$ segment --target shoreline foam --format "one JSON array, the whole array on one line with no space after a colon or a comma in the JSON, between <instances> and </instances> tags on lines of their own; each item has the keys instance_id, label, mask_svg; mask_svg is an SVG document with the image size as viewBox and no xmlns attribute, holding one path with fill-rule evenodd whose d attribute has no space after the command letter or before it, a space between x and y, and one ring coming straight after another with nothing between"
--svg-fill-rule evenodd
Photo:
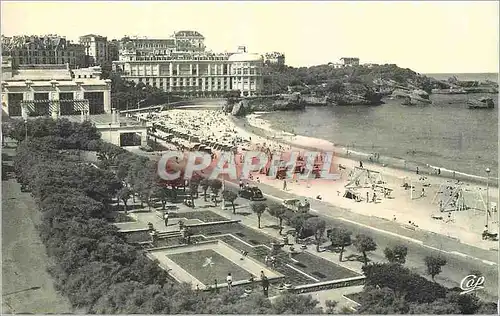
<instances>
[{"instance_id":1,"label":"shoreline foam","mask_svg":"<svg viewBox=\"0 0 500 316\"><path fill-rule=\"evenodd\" d=\"M370 160L372 154L353 150L346 147L337 146L332 142L322 139L299 135L273 129L271 123L259 116L268 112L256 112L245 117L245 122L252 127L269 134L262 136L267 137L279 142L283 142L288 145L310 150L334 151L337 156L353 160L368 160L367 162L384 167L407 171L415 171L418 166L419 174L434 176L447 179L458 180L482 184L486 184L488 179L487 177L470 174L463 172L420 162L410 161L405 159L387 156L380 156L380 160ZM490 186L498 187L498 178L490 177L489 182ZM441 175L436 174L437 169L441 169ZM252 132L260 136L259 133Z\"/></svg>"}]
</instances>

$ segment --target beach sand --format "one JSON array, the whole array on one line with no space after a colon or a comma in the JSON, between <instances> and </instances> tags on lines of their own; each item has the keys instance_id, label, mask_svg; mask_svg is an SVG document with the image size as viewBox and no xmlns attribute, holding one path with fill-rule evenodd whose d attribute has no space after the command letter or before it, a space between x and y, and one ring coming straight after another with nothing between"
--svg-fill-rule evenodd
<instances>
[{"instance_id":1,"label":"beach sand","mask_svg":"<svg viewBox=\"0 0 500 316\"><path fill-rule=\"evenodd\" d=\"M320 195L323 201L349 210L355 213L382 218L398 223L409 229L420 229L459 239L464 243L485 249L496 248L497 242L482 240L481 235L485 225L485 203L480 200L486 201L486 187L468 182L463 185L466 204L474 209L452 212L449 218L447 212L440 212L436 193L442 184L453 185L457 180L425 174L413 172L401 169L386 167L373 163L363 162L364 168L379 172L387 188L392 188L391 198L384 198L382 194L377 192L378 199L376 203L365 201L367 192L371 201L373 194L372 188L360 188L355 190L362 199L361 203L343 197L350 172L360 164L358 160L340 157L335 157L334 163L342 165L346 169L340 170L341 180L287 180L287 192L313 199ZM158 119L188 130L193 134L203 138L222 139L226 142L235 142L239 148L256 149L269 148L273 151L280 151L312 149L332 151L337 149L332 142L273 130L265 121L258 118L258 114L248 116L246 122L238 121L221 111L205 110L174 110L162 113ZM259 177L260 182L282 189L284 180L271 179L262 174L255 174L254 177ZM498 213L494 212L489 224L491 232L498 232ZM498 188L490 188L490 201L498 203ZM405 190L402 186L404 182L414 185L413 199L409 190ZM443 220L432 219L432 215L442 216ZM258 135L249 130L259 129ZM420 197L423 187L426 195ZM418 227L409 224L409 222L415 223Z\"/></svg>"}]
</instances>

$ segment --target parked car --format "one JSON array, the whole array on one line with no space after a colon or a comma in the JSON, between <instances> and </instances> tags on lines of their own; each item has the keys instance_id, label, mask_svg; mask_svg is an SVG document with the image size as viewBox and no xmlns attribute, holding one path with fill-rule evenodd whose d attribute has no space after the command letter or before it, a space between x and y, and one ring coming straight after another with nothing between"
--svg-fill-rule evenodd
<instances>
[{"instance_id":1,"label":"parked car","mask_svg":"<svg viewBox=\"0 0 500 316\"><path fill-rule=\"evenodd\" d=\"M287 199L282 202L282 205L288 209L294 212L301 213L308 213L310 209L310 203L306 200L302 201L298 199Z\"/></svg>"},{"instance_id":2,"label":"parked car","mask_svg":"<svg viewBox=\"0 0 500 316\"><path fill-rule=\"evenodd\" d=\"M245 198L253 201L264 200L265 200L265 198L262 193L262 192L259 188L254 186L255 187L246 187L239 191L238 195L243 198Z\"/></svg>"}]
</instances>

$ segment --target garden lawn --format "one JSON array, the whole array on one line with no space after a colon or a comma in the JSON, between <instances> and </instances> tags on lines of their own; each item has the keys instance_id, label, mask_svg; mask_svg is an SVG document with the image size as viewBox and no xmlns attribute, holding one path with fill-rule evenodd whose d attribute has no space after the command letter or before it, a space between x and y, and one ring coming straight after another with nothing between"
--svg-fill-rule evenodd
<instances>
[{"instance_id":1,"label":"garden lawn","mask_svg":"<svg viewBox=\"0 0 500 316\"><path fill-rule=\"evenodd\" d=\"M293 255L294 259L299 261L299 263L294 263L293 266L316 278L321 281L334 280L360 276L360 274L340 266L330 261L324 259L305 252L304 252Z\"/></svg>"},{"instance_id":2,"label":"garden lawn","mask_svg":"<svg viewBox=\"0 0 500 316\"><path fill-rule=\"evenodd\" d=\"M213 285L215 278L219 284L226 283L226 278L229 272L231 273L233 278L233 282L243 280L248 280L250 277L250 273L218 253L210 249L169 255L166 256L173 261L186 271L205 285ZM206 258L211 258L213 265L203 266L206 262Z\"/></svg>"}]
</instances>

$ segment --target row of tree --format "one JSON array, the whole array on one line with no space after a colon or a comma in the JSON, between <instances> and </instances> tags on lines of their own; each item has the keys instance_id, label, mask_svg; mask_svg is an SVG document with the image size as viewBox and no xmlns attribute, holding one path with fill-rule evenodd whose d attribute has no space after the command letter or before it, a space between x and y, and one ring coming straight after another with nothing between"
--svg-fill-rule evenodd
<instances>
[{"instance_id":1,"label":"row of tree","mask_svg":"<svg viewBox=\"0 0 500 316\"><path fill-rule=\"evenodd\" d=\"M395 245L391 247L386 247L383 252L388 263L369 263L367 253L377 250L377 245L372 237L362 234L352 237L352 232L343 227L334 227L327 230L325 220L318 217L292 213L281 204L256 202L251 204L251 208L258 218L259 228L261 217L267 210L270 214L278 219L280 234L282 233L284 220L295 229L299 236L304 237L312 236L315 241L317 251L324 240L325 232L328 239L331 243L330 248L339 251L339 261L343 262L343 255L346 247L353 245L358 252L362 254L364 264L362 270L366 277L366 285L360 296L360 306L357 312L371 314L404 314L409 313L416 314L494 314L497 308L496 303L486 303L473 294L461 294L461 288L448 289L435 282L435 276L439 274L447 263L446 259L440 256L426 256L423 261L434 283L404 267L409 249L403 245ZM481 276L480 271L470 271L473 275ZM235 194L230 196L233 204L236 194Z\"/></svg>"},{"instance_id":2,"label":"row of tree","mask_svg":"<svg viewBox=\"0 0 500 316\"><path fill-rule=\"evenodd\" d=\"M350 90L357 85L365 87L374 87L374 79L392 80L400 84L405 86L409 83L429 92L438 82L428 77L419 74L407 68L401 68L394 64L374 65L369 67L365 66L357 66L341 68L336 68L326 64L316 66L295 68L293 67L282 67L271 65L266 66L264 72L264 89L263 94L282 93L286 93L289 87L302 87L303 94L315 93L324 95L328 93L343 93L347 92L346 85Z\"/></svg>"},{"instance_id":3,"label":"row of tree","mask_svg":"<svg viewBox=\"0 0 500 316\"><path fill-rule=\"evenodd\" d=\"M15 122L9 127L10 136L20 141L14 163L16 174L20 183L31 191L42 213L40 233L49 253L58 263L51 268L58 289L67 296L75 307L85 308L88 312L103 313L289 313L320 313L316 301L309 296L284 295L272 303L257 292L242 300L239 290L218 294L192 291L188 285L176 283L141 251L128 244L107 219L113 210L110 203L113 198L120 198L125 203L136 196L150 206L155 199L175 199L178 183L163 184L156 175L156 165L147 159L130 153L118 147L102 142L96 129L88 124L74 124L64 120L38 119L30 122L28 140L22 141L25 134L16 132L23 124ZM482 302L473 295L460 295L403 268L408 249L401 245L385 249L384 253L390 264L368 263L367 254L378 247L370 236L359 235L352 239L352 233L343 228L326 229L326 222L319 217L292 214L279 205L252 203L252 209L259 219L266 210L277 218L281 228L284 221L296 229L300 237L313 236L318 248L326 234L333 246L339 248L341 261L345 247L352 245L363 255L367 285L362 294L360 313L472 313L495 312L495 305ZM222 183L218 180L199 180L184 186L192 200L197 198L198 186L202 187L205 200L209 189L214 198L221 193ZM439 257L429 257L424 260L433 279L447 262ZM224 189L221 196L233 206L238 194ZM86 160L95 152L99 161L94 164Z\"/></svg>"}]
</instances>

